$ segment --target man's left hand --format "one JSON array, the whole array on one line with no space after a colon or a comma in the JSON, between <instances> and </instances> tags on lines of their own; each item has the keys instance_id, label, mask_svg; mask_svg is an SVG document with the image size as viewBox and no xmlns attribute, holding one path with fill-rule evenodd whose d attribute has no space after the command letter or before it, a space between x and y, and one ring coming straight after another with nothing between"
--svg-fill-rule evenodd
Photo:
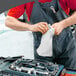
<instances>
[{"instance_id":1,"label":"man's left hand","mask_svg":"<svg viewBox=\"0 0 76 76\"><path fill-rule=\"evenodd\" d=\"M53 27L55 31L55 35L59 35L62 31L64 29L64 25L60 22L52 24L52 28Z\"/></svg>"}]
</instances>

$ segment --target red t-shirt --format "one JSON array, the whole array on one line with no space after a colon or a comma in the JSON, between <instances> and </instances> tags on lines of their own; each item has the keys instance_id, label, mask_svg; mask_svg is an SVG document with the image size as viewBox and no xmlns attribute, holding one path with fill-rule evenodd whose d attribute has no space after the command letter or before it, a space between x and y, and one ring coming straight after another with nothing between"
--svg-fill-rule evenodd
<instances>
[{"instance_id":1,"label":"red t-shirt","mask_svg":"<svg viewBox=\"0 0 76 76\"><path fill-rule=\"evenodd\" d=\"M26 13L28 17L28 20L30 20L30 17L32 10L34 2L28 2L30 3L26 3L15 7L9 10L8 15L13 17L18 18L24 13L24 12L26 8ZM70 9L75 10L76 10L76 0L59 0L60 4L62 8L66 13L67 14L69 14ZM45 3L46 2L51 2L53 0L39 0L39 2Z\"/></svg>"}]
</instances>

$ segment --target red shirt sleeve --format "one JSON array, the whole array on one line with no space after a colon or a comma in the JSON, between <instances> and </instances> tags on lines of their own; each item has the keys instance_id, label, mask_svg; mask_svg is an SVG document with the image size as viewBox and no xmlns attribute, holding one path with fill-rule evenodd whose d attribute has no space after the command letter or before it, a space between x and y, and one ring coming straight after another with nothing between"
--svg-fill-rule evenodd
<instances>
[{"instance_id":1,"label":"red shirt sleeve","mask_svg":"<svg viewBox=\"0 0 76 76\"><path fill-rule=\"evenodd\" d=\"M7 15L10 16L17 18L19 18L25 11L25 4L17 6L13 8L12 8L9 10Z\"/></svg>"},{"instance_id":2,"label":"red shirt sleeve","mask_svg":"<svg viewBox=\"0 0 76 76\"><path fill-rule=\"evenodd\" d=\"M61 7L65 12L68 16L69 15L70 9L67 5L67 0L59 0Z\"/></svg>"},{"instance_id":3,"label":"red shirt sleeve","mask_svg":"<svg viewBox=\"0 0 76 76\"><path fill-rule=\"evenodd\" d=\"M76 10L76 0L67 0L67 6L72 10Z\"/></svg>"}]
</instances>

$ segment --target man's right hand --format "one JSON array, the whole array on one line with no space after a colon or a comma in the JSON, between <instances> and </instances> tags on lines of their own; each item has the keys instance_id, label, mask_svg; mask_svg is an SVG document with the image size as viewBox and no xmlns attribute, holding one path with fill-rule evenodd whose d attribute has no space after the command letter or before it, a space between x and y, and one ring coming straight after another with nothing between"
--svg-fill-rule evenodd
<instances>
[{"instance_id":1,"label":"man's right hand","mask_svg":"<svg viewBox=\"0 0 76 76\"><path fill-rule=\"evenodd\" d=\"M35 32L41 32L43 34L47 32L48 30L48 24L45 22L40 22L38 23L37 23L33 25L32 24L29 28L30 31Z\"/></svg>"},{"instance_id":2,"label":"man's right hand","mask_svg":"<svg viewBox=\"0 0 76 76\"><path fill-rule=\"evenodd\" d=\"M48 24L45 22L40 22L32 25L27 23L24 23L19 21L15 18L10 16L7 16L5 21L5 25L10 28L18 31L28 31L37 32L41 32L43 34L47 32L48 28Z\"/></svg>"}]
</instances>

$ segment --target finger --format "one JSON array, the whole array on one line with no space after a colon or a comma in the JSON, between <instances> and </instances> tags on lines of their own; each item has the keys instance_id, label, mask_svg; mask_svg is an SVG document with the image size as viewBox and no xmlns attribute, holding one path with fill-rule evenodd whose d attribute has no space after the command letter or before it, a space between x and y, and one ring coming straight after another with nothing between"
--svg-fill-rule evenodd
<instances>
[{"instance_id":1,"label":"finger","mask_svg":"<svg viewBox=\"0 0 76 76\"><path fill-rule=\"evenodd\" d=\"M48 30L48 29L45 25L41 25L42 28L44 28L44 31L47 32Z\"/></svg>"},{"instance_id":2,"label":"finger","mask_svg":"<svg viewBox=\"0 0 76 76\"><path fill-rule=\"evenodd\" d=\"M45 27L46 31L50 30L49 29L48 24L44 24L43 27Z\"/></svg>"},{"instance_id":3,"label":"finger","mask_svg":"<svg viewBox=\"0 0 76 76\"><path fill-rule=\"evenodd\" d=\"M57 31L55 31L55 35L59 35L59 32Z\"/></svg>"},{"instance_id":4,"label":"finger","mask_svg":"<svg viewBox=\"0 0 76 76\"><path fill-rule=\"evenodd\" d=\"M44 25L48 30L48 23L46 22L40 22L40 25Z\"/></svg>"},{"instance_id":5,"label":"finger","mask_svg":"<svg viewBox=\"0 0 76 76\"><path fill-rule=\"evenodd\" d=\"M48 25L44 25L46 30L48 30L49 29Z\"/></svg>"},{"instance_id":6,"label":"finger","mask_svg":"<svg viewBox=\"0 0 76 76\"><path fill-rule=\"evenodd\" d=\"M57 27L54 25L50 26L55 29Z\"/></svg>"},{"instance_id":7,"label":"finger","mask_svg":"<svg viewBox=\"0 0 76 76\"><path fill-rule=\"evenodd\" d=\"M44 34L43 29L42 31L39 27L38 29L38 32L42 32L40 33Z\"/></svg>"},{"instance_id":8,"label":"finger","mask_svg":"<svg viewBox=\"0 0 76 76\"><path fill-rule=\"evenodd\" d=\"M43 33L47 32L46 31L44 27L40 26L38 26L38 29Z\"/></svg>"},{"instance_id":9,"label":"finger","mask_svg":"<svg viewBox=\"0 0 76 76\"><path fill-rule=\"evenodd\" d=\"M38 32L41 32L43 34L45 33L43 31L39 29Z\"/></svg>"}]
</instances>

